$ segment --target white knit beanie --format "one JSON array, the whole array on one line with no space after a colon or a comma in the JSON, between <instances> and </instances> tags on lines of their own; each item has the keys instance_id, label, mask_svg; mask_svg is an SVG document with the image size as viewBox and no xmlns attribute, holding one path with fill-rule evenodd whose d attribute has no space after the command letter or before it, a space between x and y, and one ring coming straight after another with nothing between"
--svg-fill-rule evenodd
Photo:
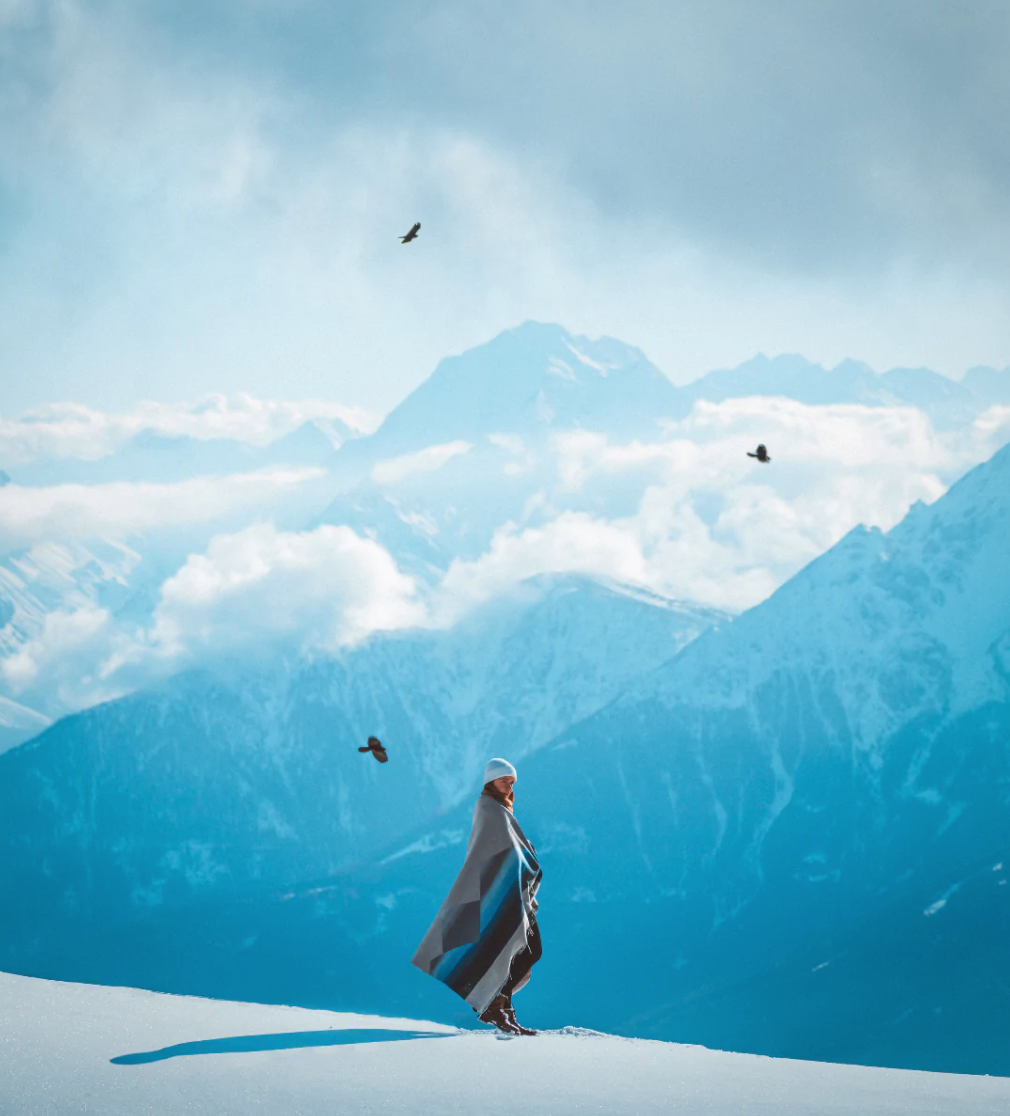
<instances>
[{"instance_id":1,"label":"white knit beanie","mask_svg":"<svg viewBox=\"0 0 1010 1116\"><path fill-rule=\"evenodd\" d=\"M484 785L499 778L506 777L510 777L517 780L517 772L513 765L506 760L501 758L492 758L486 765L484 772Z\"/></svg>"}]
</instances>

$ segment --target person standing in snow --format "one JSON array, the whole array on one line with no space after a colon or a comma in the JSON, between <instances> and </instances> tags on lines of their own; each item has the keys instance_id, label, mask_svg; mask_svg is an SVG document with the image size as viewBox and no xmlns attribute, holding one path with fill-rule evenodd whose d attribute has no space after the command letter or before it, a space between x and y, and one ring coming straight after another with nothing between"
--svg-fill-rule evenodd
<instances>
[{"instance_id":1,"label":"person standing in snow","mask_svg":"<svg viewBox=\"0 0 1010 1116\"><path fill-rule=\"evenodd\" d=\"M511 996L528 982L532 965L542 956L541 942L535 914L538 906L536 895L542 875L533 845L527 840L513 813L516 770L506 759L494 758L485 766L484 785L474 809L472 829L462 870L411 961L415 966L449 986L472 1006L481 1020L511 1034L536 1034L517 1023Z\"/></svg>"}]
</instances>

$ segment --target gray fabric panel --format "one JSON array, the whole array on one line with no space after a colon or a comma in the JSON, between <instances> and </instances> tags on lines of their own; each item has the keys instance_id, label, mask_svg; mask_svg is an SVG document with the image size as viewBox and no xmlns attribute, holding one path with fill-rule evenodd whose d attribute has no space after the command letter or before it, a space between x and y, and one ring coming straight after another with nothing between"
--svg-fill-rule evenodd
<instances>
[{"instance_id":1,"label":"gray fabric panel","mask_svg":"<svg viewBox=\"0 0 1010 1116\"><path fill-rule=\"evenodd\" d=\"M442 934L442 943L443 953L460 946L476 942L480 936L481 905L479 900L455 907L443 923Z\"/></svg>"},{"instance_id":2,"label":"gray fabric panel","mask_svg":"<svg viewBox=\"0 0 1010 1116\"><path fill-rule=\"evenodd\" d=\"M495 877L502 861L515 848L536 862L535 851L510 812L488 796L480 796L475 804L472 829L463 866L435 919L422 940L412 960L415 966L430 975L446 952L478 940L480 936L480 900L483 890ZM480 1012L490 1003L507 978L512 958L526 943L527 917L538 908L535 896L540 877L522 898L526 917L466 1000Z\"/></svg>"}]
</instances>

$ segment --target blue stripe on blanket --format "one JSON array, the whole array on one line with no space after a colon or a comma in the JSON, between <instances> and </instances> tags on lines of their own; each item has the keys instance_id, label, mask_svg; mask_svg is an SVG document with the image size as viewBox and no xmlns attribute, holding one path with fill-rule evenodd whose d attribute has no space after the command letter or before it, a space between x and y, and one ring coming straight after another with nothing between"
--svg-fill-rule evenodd
<instances>
[{"instance_id":1,"label":"blue stripe on blanket","mask_svg":"<svg viewBox=\"0 0 1010 1116\"><path fill-rule=\"evenodd\" d=\"M507 850L492 879L482 878L482 894L480 904L480 936L478 940L453 949L444 954L431 974L465 998L490 968L523 921L523 891L539 872L539 866L530 863L525 853L514 846Z\"/></svg>"}]
</instances>

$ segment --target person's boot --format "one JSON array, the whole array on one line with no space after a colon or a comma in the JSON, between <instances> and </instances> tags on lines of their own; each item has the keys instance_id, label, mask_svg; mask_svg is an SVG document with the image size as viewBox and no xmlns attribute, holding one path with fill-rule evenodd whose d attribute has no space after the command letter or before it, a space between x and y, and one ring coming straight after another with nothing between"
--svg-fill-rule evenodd
<instances>
[{"instance_id":1,"label":"person's boot","mask_svg":"<svg viewBox=\"0 0 1010 1116\"><path fill-rule=\"evenodd\" d=\"M536 1030L524 1027L517 1021L514 1008L509 997L504 1007L504 1012L508 1020L518 1033L524 1035L535 1035L539 1033Z\"/></svg>"},{"instance_id":2,"label":"person's boot","mask_svg":"<svg viewBox=\"0 0 1010 1116\"><path fill-rule=\"evenodd\" d=\"M513 1023L507 1012L508 999L500 993L485 1010L478 1016L481 1021L487 1023L508 1034L523 1034L518 1025Z\"/></svg>"}]
</instances>

